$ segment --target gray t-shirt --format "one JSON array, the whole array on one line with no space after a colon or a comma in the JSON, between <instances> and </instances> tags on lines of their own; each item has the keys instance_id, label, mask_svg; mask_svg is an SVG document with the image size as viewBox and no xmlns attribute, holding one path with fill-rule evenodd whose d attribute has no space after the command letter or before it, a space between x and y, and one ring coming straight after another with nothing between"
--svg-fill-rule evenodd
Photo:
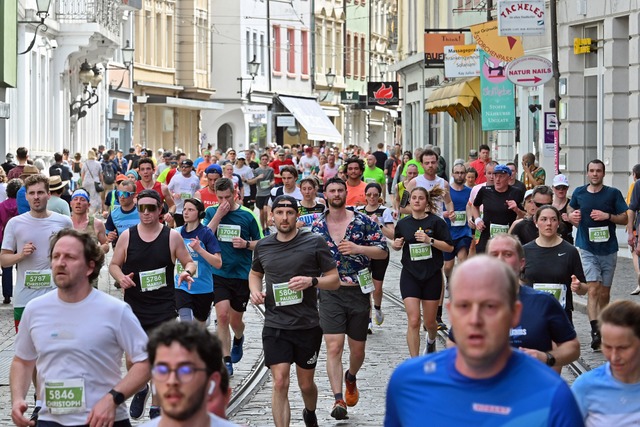
<instances>
[{"instance_id":1,"label":"gray t-shirt","mask_svg":"<svg viewBox=\"0 0 640 427\"><path fill-rule=\"evenodd\" d=\"M257 197L266 197L270 195L270 191L272 187L271 183L274 179L274 169L268 166L264 168L259 167L254 170L255 177L261 174L264 176L257 183Z\"/></svg>"},{"instance_id":2,"label":"gray t-shirt","mask_svg":"<svg viewBox=\"0 0 640 427\"><path fill-rule=\"evenodd\" d=\"M300 330L309 329L319 326L319 317L317 305L317 291L316 287L310 287L302 291L302 301L294 304L277 306L274 295L273 284L286 284L292 277L298 276L317 277L323 273L331 270L337 266L323 237L315 233L299 231L297 235L290 242L281 242L277 240L277 234L273 234L263 239L259 240L254 250L252 270L260 273L264 273L266 285L265 312L265 327L289 330ZM291 263L293 255L296 263Z\"/></svg>"}]
</instances>

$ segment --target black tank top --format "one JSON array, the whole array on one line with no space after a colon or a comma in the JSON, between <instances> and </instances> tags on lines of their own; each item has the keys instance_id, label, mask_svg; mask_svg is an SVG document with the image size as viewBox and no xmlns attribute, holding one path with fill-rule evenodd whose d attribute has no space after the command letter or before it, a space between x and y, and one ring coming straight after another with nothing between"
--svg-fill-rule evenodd
<instances>
[{"instance_id":1,"label":"black tank top","mask_svg":"<svg viewBox=\"0 0 640 427\"><path fill-rule=\"evenodd\" d=\"M124 275L134 272L133 280L136 284L135 288L130 288L125 291L124 299L131 307L142 326L146 329L177 317L175 300L174 269L170 248L170 228L163 226L162 230L156 239L151 242L145 242L140 237L136 225L128 229L130 234L126 260L122 268ZM144 293L142 290L141 275L146 276L145 283L147 289ZM161 283L156 280L164 273L164 279L165 286L157 287ZM154 270L158 270L156 274L151 274Z\"/></svg>"}]
</instances>

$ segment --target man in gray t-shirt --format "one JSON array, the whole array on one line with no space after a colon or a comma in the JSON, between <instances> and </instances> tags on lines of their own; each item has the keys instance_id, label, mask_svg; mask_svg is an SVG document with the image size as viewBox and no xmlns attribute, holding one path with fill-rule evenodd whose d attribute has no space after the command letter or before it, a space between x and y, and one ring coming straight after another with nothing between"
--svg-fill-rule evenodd
<instances>
[{"instance_id":1,"label":"man in gray t-shirt","mask_svg":"<svg viewBox=\"0 0 640 427\"><path fill-rule=\"evenodd\" d=\"M340 286L339 277L335 261L325 241L320 235L297 230L298 205L296 199L286 194L276 197L271 207L277 232L259 241L255 246L252 267L249 275L250 297L254 305L265 304L265 322L262 336L265 359L265 365L271 369L274 383L288 384L291 364L295 362L298 380L305 405L303 416L305 425L317 425L316 408L317 388L314 382L314 374L322 339L317 306L317 289L334 290ZM287 390L273 390L272 412L276 426L288 424L287 416L290 412ZM266 283L266 293L262 289L263 276ZM292 255L297 260L291 263Z\"/></svg>"},{"instance_id":2,"label":"man in gray t-shirt","mask_svg":"<svg viewBox=\"0 0 640 427\"><path fill-rule=\"evenodd\" d=\"M274 184L274 169L268 166L269 160L269 155L265 153L260 156L260 162L259 167L254 170L254 174L257 180L256 207L258 208L260 217L260 224L263 230L267 229L268 225L267 223L268 215L268 203L270 196L270 192Z\"/></svg>"}]
</instances>

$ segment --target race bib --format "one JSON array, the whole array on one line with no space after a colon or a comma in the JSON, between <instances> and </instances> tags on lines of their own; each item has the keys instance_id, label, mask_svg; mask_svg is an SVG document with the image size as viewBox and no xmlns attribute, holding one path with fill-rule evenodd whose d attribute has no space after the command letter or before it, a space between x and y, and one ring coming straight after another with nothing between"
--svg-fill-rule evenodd
<instances>
[{"instance_id":1,"label":"race bib","mask_svg":"<svg viewBox=\"0 0 640 427\"><path fill-rule=\"evenodd\" d=\"M609 228L607 225L602 227L589 227L588 231L589 233L589 241L596 243L608 242L610 238Z\"/></svg>"},{"instance_id":2,"label":"race bib","mask_svg":"<svg viewBox=\"0 0 640 427\"><path fill-rule=\"evenodd\" d=\"M358 271L358 280L362 293L365 294L371 293L374 289L374 287L372 275L368 268Z\"/></svg>"},{"instance_id":3,"label":"race bib","mask_svg":"<svg viewBox=\"0 0 640 427\"><path fill-rule=\"evenodd\" d=\"M234 237L240 237L241 233L241 227L237 225L219 224L217 230L217 237L220 242L232 242Z\"/></svg>"},{"instance_id":4,"label":"race bib","mask_svg":"<svg viewBox=\"0 0 640 427\"><path fill-rule=\"evenodd\" d=\"M259 184L260 189L269 189L270 187L270 181L268 180L263 180L265 181L260 181Z\"/></svg>"},{"instance_id":5,"label":"race bib","mask_svg":"<svg viewBox=\"0 0 640 427\"><path fill-rule=\"evenodd\" d=\"M493 224L493 222L490 226L490 237L492 238L497 234L503 233L507 233L509 229L509 225Z\"/></svg>"},{"instance_id":6,"label":"race bib","mask_svg":"<svg viewBox=\"0 0 640 427\"><path fill-rule=\"evenodd\" d=\"M180 192L180 197L182 200L186 200L187 199L192 198L192 194L190 193L182 192L181 194Z\"/></svg>"},{"instance_id":7,"label":"race bib","mask_svg":"<svg viewBox=\"0 0 640 427\"><path fill-rule=\"evenodd\" d=\"M422 243L418 243L414 244L409 244L410 256L411 261L417 261L431 259L432 257L432 249L430 244Z\"/></svg>"},{"instance_id":8,"label":"race bib","mask_svg":"<svg viewBox=\"0 0 640 427\"><path fill-rule=\"evenodd\" d=\"M50 269L46 270L27 270L25 273L25 287L31 289L44 289L49 288L53 286L52 281L52 273Z\"/></svg>"},{"instance_id":9,"label":"race bib","mask_svg":"<svg viewBox=\"0 0 640 427\"><path fill-rule=\"evenodd\" d=\"M374 178L366 178L364 179L365 183L369 184L370 183L377 183L377 180Z\"/></svg>"},{"instance_id":10,"label":"race bib","mask_svg":"<svg viewBox=\"0 0 640 427\"><path fill-rule=\"evenodd\" d=\"M282 306L286 306L298 304L303 301L303 291L293 291L288 288L289 284L287 283L281 283L277 284L273 284L272 286L275 304L278 307Z\"/></svg>"},{"instance_id":11,"label":"race bib","mask_svg":"<svg viewBox=\"0 0 640 427\"><path fill-rule=\"evenodd\" d=\"M566 306L566 285L562 284L534 283L533 288L537 290L549 293L555 297L559 302L564 309Z\"/></svg>"},{"instance_id":12,"label":"race bib","mask_svg":"<svg viewBox=\"0 0 640 427\"><path fill-rule=\"evenodd\" d=\"M52 415L63 414L68 414L84 412L86 407L84 381L83 379L67 379L65 380L59 380L45 381L44 387L45 389L45 399L46 405Z\"/></svg>"},{"instance_id":13,"label":"race bib","mask_svg":"<svg viewBox=\"0 0 640 427\"><path fill-rule=\"evenodd\" d=\"M139 273L141 288L141 292L154 291L163 287L167 286L166 273L165 267L153 270L147 271L143 271Z\"/></svg>"},{"instance_id":14,"label":"race bib","mask_svg":"<svg viewBox=\"0 0 640 427\"><path fill-rule=\"evenodd\" d=\"M180 261L176 260L175 268L176 274L179 276L183 271L184 273L184 268ZM195 274L191 277L195 279L198 278L199 270L198 265L199 261L194 260L193 261L196 266L196 270Z\"/></svg>"},{"instance_id":15,"label":"race bib","mask_svg":"<svg viewBox=\"0 0 640 427\"><path fill-rule=\"evenodd\" d=\"M466 211L455 211L455 217L453 221L452 222L452 226L465 226L467 223Z\"/></svg>"}]
</instances>

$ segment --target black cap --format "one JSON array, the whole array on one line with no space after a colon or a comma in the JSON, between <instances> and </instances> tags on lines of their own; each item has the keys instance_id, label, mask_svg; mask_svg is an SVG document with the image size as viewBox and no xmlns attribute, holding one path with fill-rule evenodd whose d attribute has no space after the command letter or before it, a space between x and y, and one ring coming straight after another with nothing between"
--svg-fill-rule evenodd
<instances>
[{"instance_id":1,"label":"black cap","mask_svg":"<svg viewBox=\"0 0 640 427\"><path fill-rule=\"evenodd\" d=\"M297 213L298 209L298 203L296 199L291 196L287 195L280 195L275 198L271 208L272 211L279 207L293 208Z\"/></svg>"},{"instance_id":2,"label":"black cap","mask_svg":"<svg viewBox=\"0 0 640 427\"><path fill-rule=\"evenodd\" d=\"M163 202L162 201L160 194L155 190L151 189L147 189L143 190L137 195L136 200L138 201L143 198L147 197L155 199L157 202L158 206L161 206Z\"/></svg>"},{"instance_id":3,"label":"black cap","mask_svg":"<svg viewBox=\"0 0 640 427\"><path fill-rule=\"evenodd\" d=\"M193 165L193 161L189 159L186 159L181 162L182 167L183 166L188 166L192 167Z\"/></svg>"}]
</instances>

